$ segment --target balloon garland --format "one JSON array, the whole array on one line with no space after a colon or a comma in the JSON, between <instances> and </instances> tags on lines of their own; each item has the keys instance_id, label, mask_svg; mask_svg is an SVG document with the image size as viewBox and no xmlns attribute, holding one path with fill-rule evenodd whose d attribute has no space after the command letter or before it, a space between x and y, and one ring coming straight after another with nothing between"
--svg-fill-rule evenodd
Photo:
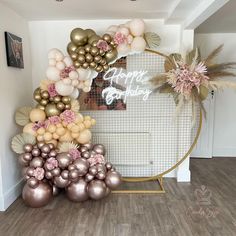
<instances>
[{"instance_id":1,"label":"balloon garland","mask_svg":"<svg viewBox=\"0 0 236 236\"><path fill-rule=\"evenodd\" d=\"M161 38L153 32L145 32L145 22L139 18L123 24L110 26L102 36L97 35L94 30L77 28L72 30L67 50L69 56L65 56L59 49L51 49L48 54L48 67L46 71L46 79L42 80L39 87L34 90L33 97L36 103L36 107L23 107L18 109L15 114L15 122L22 127L24 132L13 137L11 147L19 155L18 160L22 167L22 174L26 182L22 192L23 201L31 207L42 207L49 203L63 188L71 201L79 202L89 199L100 200L121 184L121 176L112 164L106 161L105 156L106 150L102 144L91 144L92 134L90 130L97 121L89 116L84 116L78 112L80 107L77 99L81 91L90 92L93 79L97 77L98 73L108 70L110 65L119 58L130 54L143 52L147 46L158 46Z\"/></svg>"}]
</instances>

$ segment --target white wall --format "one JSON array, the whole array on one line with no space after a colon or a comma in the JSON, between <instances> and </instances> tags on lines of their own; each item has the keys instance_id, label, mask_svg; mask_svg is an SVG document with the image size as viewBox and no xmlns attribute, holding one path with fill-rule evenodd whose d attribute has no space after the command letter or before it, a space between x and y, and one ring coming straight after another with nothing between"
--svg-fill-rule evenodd
<instances>
[{"instance_id":1,"label":"white wall","mask_svg":"<svg viewBox=\"0 0 236 236\"><path fill-rule=\"evenodd\" d=\"M16 161L16 154L13 153L10 148L11 138L20 131L14 121L14 112L19 107L32 104L32 90L31 69L30 48L28 24L23 18L10 9L0 3L0 77L0 105L1 109L0 128L1 131L0 140L0 210L6 209L16 198L20 193L21 190L20 185L21 179L20 172L21 168ZM8 67L6 61L4 31L7 31L17 35L23 39L23 50L25 69L17 69L12 67Z\"/></svg>"},{"instance_id":2,"label":"white wall","mask_svg":"<svg viewBox=\"0 0 236 236\"><path fill-rule=\"evenodd\" d=\"M215 101L214 124L213 147L213 156L236 156L236 91L228 89L223 92L221 91L216 93ZM203 59L208 54L215 48L224 42L224 47L222 53L218 57L218 62L225 62L236 61L236 53L235 49L236 45L236 34L224 33L220 34L195 34L195 45L201 48L202 55ZM235 81L236 83L236 78L228 78Z\"/></svg>"}]
</instances>

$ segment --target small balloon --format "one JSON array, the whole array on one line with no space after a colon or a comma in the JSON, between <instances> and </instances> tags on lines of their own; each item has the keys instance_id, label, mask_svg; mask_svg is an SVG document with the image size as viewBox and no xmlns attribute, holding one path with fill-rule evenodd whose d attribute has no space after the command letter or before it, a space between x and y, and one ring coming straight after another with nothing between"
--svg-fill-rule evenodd
<instances>
[{"instance_id":1,"label":"small balloon","mask_svg":"<svg viewBox=\"0 0 236 236\"><path fill-rule=\"evenodd\" d=\"M109 171L106 176L105 181L105 182L107 186L108 187L113 190L114 189L116 189L121 183L122 182L120 173L119 173L115 171L111 172L113 171Z\"/></svg>"},{"instance_id":2,"label":"small balloon","mask_svg":"<svg viewBox=\"0 0 236 236\"><path fill-rule=\"evenodd\" d=\"M59 188L55 185L52 186L53 190L53 196L55 196L59 195L60 191L60 188Z\"/></svg>"},{"instance_id":3,"label":"small balloon","mask_svg":"<svg viewBox=\"0 0 236 236\"><path fill-rule=\"evenodd\" d=\"M109 63L113 61L117 58L118 54L117 50L115 49L114 49L110 51L105 54L105 56L107 63Z\"/></svg>"},{"instance_id":4,"label":"small balloon","mask_svg":"<svg viewBox=\"0 0 236 236\"><path fill-rule=\"evenodd\" d=\"M46 112L47 117L56 116L58 116L60 113L59 109L57 108L55 104L48 104L45 109L45 114Z\"/></svg>"},{"instance_id":5,"label":"small balloon","mask_svg":"<svg viewBox=\"0 0 236 236\"><path fill-rule=\"evenodd\" d=\"M30 165L30 167L36 168L39 167L43 167L44 162L42 158L40 157L35 157L31 160Z\"/></svg>"},{"instance_id":6,"label":"small balloon","mask_svg":"<svg viewBox=\"0 0 236 236\"><path fill-rule=\"evenodd\" d=\"M69 171L67 170L63 170L61 173L62 178L64 179L68 179L69 177Z\"/></svg>"},{"instance_id":7,"label":"small balloon","mask_svg":"<svg viewBox=\"0 0 236 236\"><path fill-rule=\"evenodd\" d=\"M36 178L32 177L28 179L27 182L28 186L31 188L36 188L39 184L39 182Z\"/></svg>"},{"instance_id":8,"label":"small balloon","mask_svg":"<svg viewBox=\"0 0 236 236\"><path fill-rule=\"evenodd\" d=\"M94 175L93 175L89 173L88 172L85 176L85 181L88 182L92 181L94 179Z\"/></svg>"},{"instance_id":9,"label":"small balloon","mask_svg":"<svg viewBox=\"0 0 236 236\"><path fill-rule=\"evenodd\" d=\"M33 156L36 157L40 156L41 153L39 149L38 148L34 148L31 153L32 153Z\"/></svg>"},{"instance_id":10,"label":"small balloon","mask_svg":"<svg viewBox=\"0 0 236 236\"><path fill-rule=\"evenodd\" d=\"M61 153L59 153L56 158L58 162L60 168L64 169L68 167L72 162L72 158L70 154L65 152Z\"/></svg>"},{"instance_id":11,"label":"small balloon","mask_svg":"<svg viewBox=\"0 0 236 236\"><path fill-rule=\"evenodd\" d=\"M24 153L23 155L23 159L28 162L32 160L32 156L31 153Z\"/></svg>"},{"instance_id":12,"label":"small balloon","mask_svg":"<svg viewBox=\"0 0 236 236\"><path fill-rule=\"evenodd\" d=\"M93 151L94 151L98 154L105 155L106 154L106 150L104 146L105 145L99 144L97 144L93 146Z\"/></svg>"},{"instance_id":13,"label":"small balloon","mask_svg":"<svg viewBox=\"0 0 236 236\"><path fill-rule=\"evenodd\" d=\"M60 168L56 168L51 171L51 172L53 176L59 176L61 172Z\"/></svg>"},{"instance_id":14,"label":"small balloon","mask_svg":"<svg viewBox=\"0 0 236 236\"><path fill-rule=\"evenodd\" d=\"M81 157L87 159L90 157L90 152L88 151L83 152L81 153Z\"/></svg>"},{"instance_id":15,"label":"small balloon","mask_svg":"<svg viewBox=\"0 0 236 236\"><path fill-rule=\"evenodd\" d=\"M56 186L60 188L64 188L68 186L70 183L71 182L67 179L62 178L61 174L60 176L58 176L54 177L54 180L53 181Z\"/></svg>"},{"instance_id":16,"label":"small balloon","mask_svg":"<svg viewBox=\"0 0 236 236\"><path fill-rule=\"evenodd\" d=\"M97 167L95 166L93 166L89 168L89 173L94 176L98 173Z\"/></svg>"},{"instance_id":17,"label":"small balloon","mask_svg":"<svg viewBox=\"0 0 236 236\"><path fill-rule=\"evenodd\" d=\"M88 160L87 162L85 159L80 158L80 159L75 160L74 163L73 163L78 171L78 175L81 176L85 176L83 175L87 174L89 166Z\"/></svg>"},{"instance_id":18,"label":"small balloon","mask_svg":"<svg viewBox=\"0 0 236 236\"><path fill-rule=\"evenodd\" d=\"M33 147L33 145L31 144L25 144L23 148L24 151L30 153L32 151Z\"/></svg>"},{"instance_id":19,"label":"small balloon","mask_svg":"<svg viewBox=\"0 0 236 236\"><path fill-rule=\"evenodd\" d=\"M41 151L44 153L49 153L50 151L51 150L49 145L47 144L45 144L41 147Z\"/></svg>"}]
</instances>

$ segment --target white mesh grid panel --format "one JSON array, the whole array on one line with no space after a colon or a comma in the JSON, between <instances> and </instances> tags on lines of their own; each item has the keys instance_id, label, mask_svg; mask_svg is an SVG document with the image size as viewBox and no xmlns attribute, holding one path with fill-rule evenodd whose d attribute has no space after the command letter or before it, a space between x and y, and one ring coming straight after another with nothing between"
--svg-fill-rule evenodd
<instances>
[{"instance_id":1,"label":"white mesh grid panel","mask_svg":"<svg viewBox=\"0 0 236 236\"><path fill-rule=\"evenodd\" d=\"M171 96L166 94L152 94L146 102L142 101L142 97L132 97L127 100L127 110L123 111L86 111L82 113L93 116L97 121L97 125L92 129L94 143L103 143L106 147L108 151L106 156L107 160L111 161L122 174L124 176L147 176L159 174L174 165L177 161L179 157L183 156L189 147L191 139L191 106L186 106L178 118L174 119L175 105ZM143 53L138 55L134 55L127 57L127 71L147 70L151 76L163 71L164 58L150 53Z\"/></svg>"}]
</instances>

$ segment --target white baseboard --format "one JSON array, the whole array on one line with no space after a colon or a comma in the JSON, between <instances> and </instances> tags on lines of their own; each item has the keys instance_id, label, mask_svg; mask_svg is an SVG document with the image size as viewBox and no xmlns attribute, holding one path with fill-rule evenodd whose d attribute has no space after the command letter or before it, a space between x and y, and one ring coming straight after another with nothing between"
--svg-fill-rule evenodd
<instances>
[{"instance_id":1,"label":"white baseboard","mask_svg":"<svg viewBox=\"0 0 236 236\"><path fill-rule=\"evenodd\" d=\"M178 172L177 177L177 182L191 182L191 171L189 170L184 171L186 172Z\"/></svg>"},{"instance_id":2,"label":"white baseboard","mask_svg":"<svg viewBox=\"0 0 236 236\"><path fill-rule=\"evenodd\" d=\"M215 148L214 146L213 151L213 157L236 157L236 147L231 147Z\"/></svg>"},{"instance_id":3,"label":"white baseboard","mask_svg":"<svg viewBox=\"0 0 236 236\"><path fill-rule=\"evenodd\" d=\"M21 195L23 183L24 182L21 178L21 180L6 192L1 196L0 197L0 211L5 211L17 198Z\"/></svg>"}]
</instances>

